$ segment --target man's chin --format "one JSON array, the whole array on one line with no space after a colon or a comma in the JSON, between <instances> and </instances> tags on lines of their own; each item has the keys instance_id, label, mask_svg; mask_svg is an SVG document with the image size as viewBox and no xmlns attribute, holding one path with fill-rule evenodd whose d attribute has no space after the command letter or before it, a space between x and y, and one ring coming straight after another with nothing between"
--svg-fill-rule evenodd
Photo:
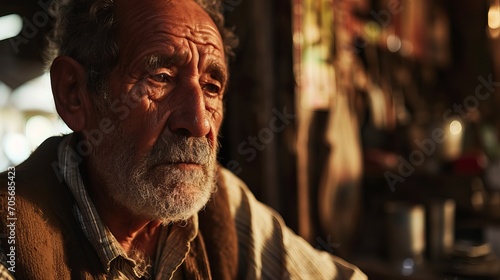
<instances>
[{"instance_id":1,"label":"man's chin","mask_svg":"<svg viewBox=\"0 0 500 280\"><path fill-rule=\"evenodd\" d=\"M193 204L186 207L182 209L178 209L174 211L171 209L165 213L157 215L155 217L151 217L152 220L160 220L163 224L167 224L182 221L188 220L199 212L207 203L209 201L210 195L206 197L201 197Z\"/></svg>"},{"instance_id":2,"label":"man's chin","mask_svg":"<svg viewBox=\"0 0 500 280\"><path fill-rule=\"evenodd\" d=\"M207 173L208 168L204 165L193 163L167 163L156 165L148 169L148 180L160 183L171 181L170 182L174 181L178 182L191 183L191 181L195 181L200 180L199 177L205 178L209 176Z\"/></svg>"},{"instance_id":3,"label":"man's chin","mask_svg":"<svg viewBox=\"0 0 500 280\"><path fill-rule=\"evenodd\" d=\"M201 180L195 183L196 180L189 180L190 182L184 182L158 188L156 184L157 195L149 195L151 190L144 191L144 195L140 195L135 194L136 199L132 199L133 196L126 196L130 198L120 203L128 208L131 213L135 215L142 216L151 220L159 220L165 223L175 222L189 219L203 208L209 200L215 188L215 182L202 182L206 180Z\"/></svg>"}]
</instances>

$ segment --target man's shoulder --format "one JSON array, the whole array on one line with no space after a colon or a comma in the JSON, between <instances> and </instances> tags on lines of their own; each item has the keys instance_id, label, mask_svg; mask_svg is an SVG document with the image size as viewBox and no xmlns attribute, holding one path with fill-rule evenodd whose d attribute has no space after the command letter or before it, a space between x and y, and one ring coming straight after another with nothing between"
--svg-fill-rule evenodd
<instances>
[{"instance_id":1,"label":"man's shoulder","mask_svg":"<svg viewBox=\"0 0 500 280\"><path fill-rule=\"evenodd\" d=\"M231 209L236 225L239 242L240 260L240 274L245 275L252 279L258 279L262 278L271 279L289 278L294 279L366 279L365 275L356 267L339 258L313 248L310 244L287 227L280 215L273 209L257 200L242 180L228 170L221 167L219 171L219 186L224 186L228 193Z\"/></svg>"},{"instance_id":2,"label":"man's shoulder","mask_svg":"<svg viewBox=\"0 0 500 280\"><path fill-rule=\"evenodd\" d=\"M286 227L286 226L281 216L274 209L258 200L246 184L238 177L230 171L221 167L219 171L218 185L224 187L228 193L229 205L233 218L237 224L241 224L245 227L253 225L255 230L264 230L270 226ZM266 226L261 227L264 223Z\"/></svg>"},{"instance_id":3,"label":"man's shoulder","mask_svg":"<svg viewBox=\"0 0 500 280\"><path fill-rule=\"evenodd\" d=\"M58 136L49 138L42 143L24 162L16 166L7 167L8 169L0 173L0 194L8 194L10 185L10 189L15 188L16 194L20 196L39 195L43 186L51 186L63 183L62 177L60 173L58 158L57 153L59 145L63 137Z\"/></svg>"},{"instance_id":4,"label":"man's shoulder","mask_svg":"<svg viewBox=\"0 0 500 280\"><path fill-rule=\"evenodd\" d=\"M238 177L229 170L223 167L219 167L218 174L218 186L226 190L228 194L229 203L231 212L234 216L238 208L244 207L244 204L248 204L248 200L255 200L255 198L244 182Z\"/></svg>"},{"instance_id":5,"label":"man's shoulder","mask_svg":"<svg viewBox=\"0 0 500 280\"><path fill-rule=\"evenodd\" d=\"M242 186L246 187L245 183L242 180L229 170L221 166L219 166L218 171L218 182L231 187L238 187L238 188Z\"/></svg>"},{"instance_id":6,"label":"man's shoulder","mask_svg":"<svg viewBox=\"0 0 500 280\"><path fill-rule=\"evenodd\" d=\"M44 219L48 219L62 215L68 210L71 205L71 197L65 187L65 183L59 173L57 158L57 150L62 137L51 137L41 144L39 148L35 150L29 158L19 165L10 167L5 171L0 173L0 215L4 221L9 214L15 214L19 219L23 219L22 223L29 223L39 216Z\"/></svg>"}]
</instances>

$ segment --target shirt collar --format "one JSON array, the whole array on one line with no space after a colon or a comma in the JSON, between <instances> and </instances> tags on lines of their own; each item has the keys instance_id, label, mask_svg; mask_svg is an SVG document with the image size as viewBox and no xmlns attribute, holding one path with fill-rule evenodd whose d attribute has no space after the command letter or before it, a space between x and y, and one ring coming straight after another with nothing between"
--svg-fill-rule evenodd
<instances>
[{"instance_id":1,"label":"shirt collar","mask_svg":"<svg viewBox=\"0 0 500 280\"><path fill-rule=\"evenodd\" d=\"M120 256L128 259L125 253L115 238L101 220L96 209L87 192L79 170L79 163L81 163L81 159L72 148L71 145L77 139L73 135L65 137L59 147L58 156L61 168L61 172L67 184L75 199L74 214L79 221L83 231L96 251L103 266L109 271L111 261Z\"/></svg>"}]
</instances>

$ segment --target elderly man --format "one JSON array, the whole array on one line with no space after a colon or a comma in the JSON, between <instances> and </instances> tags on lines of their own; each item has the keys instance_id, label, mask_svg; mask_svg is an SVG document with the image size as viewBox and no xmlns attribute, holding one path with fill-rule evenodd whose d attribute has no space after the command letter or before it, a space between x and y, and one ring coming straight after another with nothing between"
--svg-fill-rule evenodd
<instances>
[{"instance_id":1,"label":"elderly man","mask_svg":"<svg viewBox=\"0 0 500 280\"><path fill-rule=\"evenodd\" d=\"M57 112L75 134L47 139L24 163L1 175L3 250L3 265L1 271L5 278L36 279L360 279L367 278L357 268L329 254L315 250L285 226L277 214L257 201L244 184L229 172L216 164L217 137L223 116L223 97L228 81L227 59L234 41L234 35L224 27L222 16L214 0L182 1L158 0L74 0L60 8L51 44L57 57L51 61L52 88Z\"/></svg>"}]
</instances>

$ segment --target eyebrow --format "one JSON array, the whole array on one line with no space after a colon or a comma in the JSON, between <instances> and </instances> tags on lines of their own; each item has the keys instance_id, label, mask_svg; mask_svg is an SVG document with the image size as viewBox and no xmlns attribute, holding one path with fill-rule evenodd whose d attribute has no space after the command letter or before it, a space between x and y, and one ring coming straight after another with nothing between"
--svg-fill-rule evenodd
<instances>
[{"instance_id":1,"label":"eyebrow","mask_svg":"<svg viewBox=\"0 0 500 280\"><path fill-rule=\"evenodd\" d=\"M213 78L217 80L223 84L224 86L227 82L228 78L228 73L226 68L224 67L218 62L214 60L210 60L207 67L205 71L206 72Z\"/></svg>"},{"instance_id":2,"label":"eyebrow","mask_svg":"<svg viewBox=\"0 0 500 280\"><path fill-rule=\"evenodd\" d=\"M147 69L155 70L161 68L169 68L176 64L184 58L185 58L185 55L176 54L167 56L161 55L152 54L145 57L144 60L146 68Z\"/></svg>"},{"instance_id":3,"label":"eyebrow","mask_svg":"<svg viewBox=\"0 0 500 280\"><path fill-rule=\"evenodd\" d=\"M155 70L161 68L169 68L177 64L184 59L185 59L187 54L185 55L176 54L172 55L161 55L153 54L147 56L144 58L146 69ZM222 66L217 60L211 59L208 61L208 65L204 71L209 74L212 78L217 80L224 85L228 82L229 75L226 67Z\"/></svg>"}]
</instances>

